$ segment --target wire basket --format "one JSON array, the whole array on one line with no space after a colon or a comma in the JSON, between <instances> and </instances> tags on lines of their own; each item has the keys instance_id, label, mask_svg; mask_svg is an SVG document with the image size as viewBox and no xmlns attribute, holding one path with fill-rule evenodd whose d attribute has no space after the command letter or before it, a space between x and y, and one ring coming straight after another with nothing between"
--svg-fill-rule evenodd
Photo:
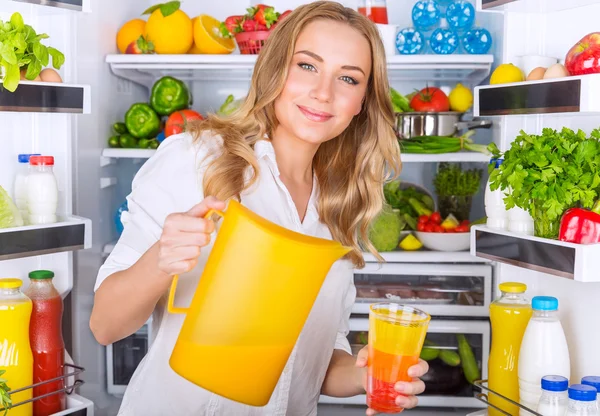
<instances>
[{"instance_id":1,"label":"wire basket","mask_svg":"<svg viewBox=\"0 0 600 416\"><path fill-rule=\"evenodd\" d=\"M494 391L488 388L487 385L488 380L477 380L473 383L476 388L478 388L483 391L485 391L488 393L478 393L474 395L476 399L497 410L500 414L508 416L514 416L509 413L490 403L489 400L489 395L490 393L506 402L506 404L510 404L514 405L518 407L529 415L539 416L543 416L543 415L529 408L506 397L501 394Z\"/></svg>"},{"instance_id":2,"label":"wire basket","mask_svg":"<svg viewBox=\"0 0 600 416\"><path fill-rule=\"evenodd\" d=\"M250 32L243 32L235 34L235 38L239 48L241 54L258 54L264 45L271 32L269 31L254 31Z\"/></svg>"}]
</instances>

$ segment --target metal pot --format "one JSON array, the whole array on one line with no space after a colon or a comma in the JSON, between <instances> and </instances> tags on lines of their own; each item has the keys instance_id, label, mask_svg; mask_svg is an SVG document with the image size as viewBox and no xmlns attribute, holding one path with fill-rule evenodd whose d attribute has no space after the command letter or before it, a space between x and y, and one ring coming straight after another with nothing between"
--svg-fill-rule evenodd
<instances>
[{"instance_id":1,"label":"metal pot","mask_svg":"<svg viewBox=\"0 0 600 416\"><path fill-rule=\"evenodd\" d=\"M406 112L404 113L396 113L396 132L398 136L403 139L409 139L414 137L427 136L452 136L456 134L458 130L481 128L491 128L492 121L483 120L475 121L460 121L461 116L465 113L457 112Z\"/></svg>"}]
</instances>

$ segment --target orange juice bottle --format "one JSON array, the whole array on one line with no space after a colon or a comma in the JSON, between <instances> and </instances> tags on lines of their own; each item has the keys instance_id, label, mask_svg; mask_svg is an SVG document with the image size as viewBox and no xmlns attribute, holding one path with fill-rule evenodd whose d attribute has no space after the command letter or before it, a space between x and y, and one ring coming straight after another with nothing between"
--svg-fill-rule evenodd
<instances>
[{"instance_id":1,"label":"orange juice bottle","mask_svg":"<svg viewBox=\"0 0 600 416\"><path fill-rule=\"evenodd\" d=\"M506 282L499 285L501 296L490 305L490 317L492 329L492 339L491 350L488 365L488 388L519 403L518 360L521 343L524 333L532 313L531 303L525 298L524 293L527 287L524 283ZM490 393L488 397L489 402L497 406L512 415L519 415L519 408ZM487 413L491 416L501 415L502 414L490 406Z\"/></svg>"},{"instance_id":2,"label":"orange juice bottle","mask_svg":"<svg viewBox=\"0 0 600 416\"><path fill-rule=\"evenodd\" d=\"M33 358L29 340L29 326L32 309L32 301L19 290L23 282L19 279L5 278L0 280L0 370L6 370L3 376L11 390L16 390L33 384ZM12 408L8 413L8 416L32 416L32 402ZM32 398L32 388L10 396L14 405Z\"/></svg>"}]
</instances>

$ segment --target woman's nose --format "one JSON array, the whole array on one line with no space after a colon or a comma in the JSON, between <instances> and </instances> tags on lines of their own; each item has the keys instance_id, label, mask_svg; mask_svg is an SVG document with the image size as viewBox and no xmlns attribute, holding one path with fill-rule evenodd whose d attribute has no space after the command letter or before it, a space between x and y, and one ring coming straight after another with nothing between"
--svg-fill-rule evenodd
<instances>
[{"instance_id":1,"label":"woman's nose","mask_svg":"<svg viewBox=\"0 0 600 416\"><path fill-rule=\"evenodd\" d=\"M332 82L324 77L321 77L314 85L311 91L310 97L322 102L330 102L332 98L333 93L332 88Z\"/></svg>"}]
</instances>

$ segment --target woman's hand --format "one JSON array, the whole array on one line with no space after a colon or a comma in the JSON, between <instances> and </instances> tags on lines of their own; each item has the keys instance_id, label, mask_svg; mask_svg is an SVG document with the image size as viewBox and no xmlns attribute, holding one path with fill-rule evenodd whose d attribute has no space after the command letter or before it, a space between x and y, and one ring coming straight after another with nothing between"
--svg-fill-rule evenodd
<instances>
[{"instance_id":1,"label":"woman's hand","mask_svg":"<svg viewBox=\"0 0 600 416\"><path fill-rule=\"evenodd\" d=\"M396 382L395 389L400 395L396 399L396 404L405 409L410 409L417 406L419 400L414 396L424 392L425 388L425 383L418 378L427 373L429 367L426 361L420 359L418 364L408 369L408 375L414 378L412 382ZM366 392L367 386L367 374L368 346L364 346L357 355L356 365L360 370L360 381L362 386ZM377 411L369 408L365 413L369 416L377 415Z\"/></svg>"},{"instance_id":2,"label":"woman's hand","mask_svg":"<svg viewBox=\"0 0 600 416\"><path fill-rule=\"evenodd\" d=\"M185 213L175 213L168 215L165 221L162 234L158 243L158 266L161 271L169 275L181 274L191 270L196 266L201 249L210 243L211 235L215 228L213 221L202 218L212 209L221 210L225 209L225 203L213 197L208 197Z\"/></svg>"}]
</instances>

